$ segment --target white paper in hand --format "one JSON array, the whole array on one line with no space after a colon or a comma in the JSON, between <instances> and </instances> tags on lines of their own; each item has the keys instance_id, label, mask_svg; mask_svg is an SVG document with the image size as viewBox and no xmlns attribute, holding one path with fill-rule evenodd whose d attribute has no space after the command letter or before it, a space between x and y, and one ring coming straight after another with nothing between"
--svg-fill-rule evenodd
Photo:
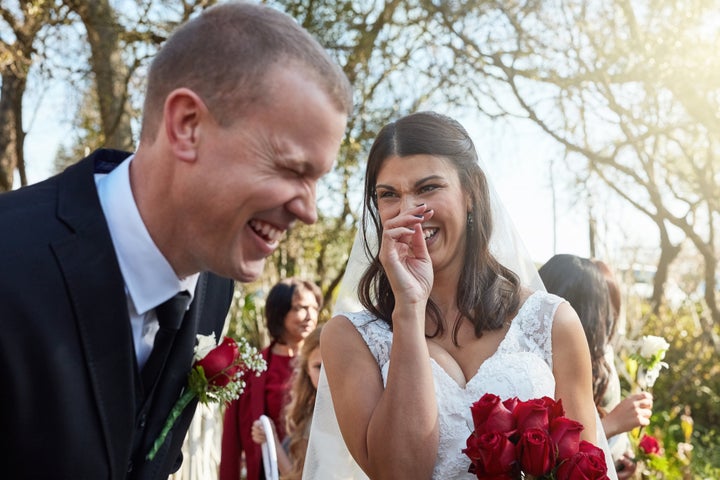
<instances>
[{"instance_id":1,"label":"white paper in hand","mask_svg":"<svg viewBox=\"0 0 720 480\"><path fill-rule=\"evenodd\" d=\"M265 434L266 442L261 445L264 471L266 480L278 480L279 476L278 474L277 453L275 446L275 439L273 434L273 430L270 418L265 415L261 415L260 420Z\"/></svg>"}]
</instances>

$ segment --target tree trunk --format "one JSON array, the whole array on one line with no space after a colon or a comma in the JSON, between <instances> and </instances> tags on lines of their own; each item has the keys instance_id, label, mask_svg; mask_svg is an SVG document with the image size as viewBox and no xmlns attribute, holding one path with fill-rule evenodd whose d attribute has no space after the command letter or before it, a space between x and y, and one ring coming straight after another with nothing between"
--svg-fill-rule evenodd
<instances>
[{"instance_id":1,"label":"tree trunk","mask_svg":"<svg viewBox=\"0 0 720 480\"><path fill-rule=\"evenodd\" d=\"M103 146L123 150L133 150L133 145L128 98L128 83L129 69L122 59L122 47L120 43L120 35L123 30L117 21L116 13L107 0L75 0L69 5L81 18L86 29L91 50L90 66L94 74L97 98L101 119L101 127L104 137Z\"/></svg>"},{"instance_id":2,"label":"tree trunk","mask_svg":"<svg viewBox=\"0 0 720 480\"><path fill-rule=\"evenodd\" d=\"M705 287L704 298L710 311L713 325L720 325L720 311L718 308L716 292L717 285L716 276L717 260L716 256L707 253L702 256L705 261L705 273L704 271ZM712 330L712 324L708 327Z\"/></svg>"},{"instance_id":3,"label":"tree trunk","mask_svg":"<svg viewBox=\"0 0 720 480\"><path fill-rule=\"evenodd\" d=\"M2 87L0 95L0 192L12 190L15 169L19 169L21 174L21 185L27 185L27 180L24 174L24 159L22 153L25 133L22 128L22 99L26 85L26 80L16 75L11 70L2 74Z\"/></svg>"},{"instance_id":4,"label":"tree trunk","mask_svg":"<svg viewBox=\"0 0 720 480\"><path fill-rule=\"evenodd\" d=\"M655 314L659 314L660 308L664 294L664 290L665 284L668 278L668 271L671 264L681 251L681 245L672 245L666 228L662 220L656 221L660 235L660 255L653 281L653 293L651 299L651 303L652 309Z\"/></svg>"}]
</instances>

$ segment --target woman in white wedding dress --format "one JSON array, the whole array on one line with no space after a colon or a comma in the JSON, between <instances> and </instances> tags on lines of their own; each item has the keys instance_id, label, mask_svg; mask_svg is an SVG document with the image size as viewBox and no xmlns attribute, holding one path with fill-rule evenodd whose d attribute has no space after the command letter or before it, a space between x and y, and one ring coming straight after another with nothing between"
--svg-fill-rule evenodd
<instances>
[{"instance_id":1,"label":"woman in white wedding dress","mask_svg":"<svg viewBox=\"0 0 720 480\"><path fill-rule=\"evenodd\" d=\"M461 452L473 425L469 406L488 391L504 398L516 396L523 400L545 396L562 399L567 416L585 425L581 438L598 444L598 424L593 401L590 356L580 321L568 303L543 291L533 266L516 262L522 249L504 212L498 215L498 207L479 164L473 143L464 128L449 117L421 111L383 127L371 149L366 172L363 241L368 247L368 259L356 292L364 311L338 314L324 327L321 343L324 365L303 478L314 480L356 478L389 479L471 479L469 459ZM342 286L346 290L354 286L351 263Z\"/></svg>"}]
</instances>

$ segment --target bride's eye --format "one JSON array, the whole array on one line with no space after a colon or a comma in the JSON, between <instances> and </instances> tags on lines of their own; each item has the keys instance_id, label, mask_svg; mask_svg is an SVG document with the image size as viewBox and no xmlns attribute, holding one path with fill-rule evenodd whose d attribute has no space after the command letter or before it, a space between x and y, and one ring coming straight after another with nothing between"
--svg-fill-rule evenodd
<instances>
[{"instance_id":1,"label":"bride's eye","mask_svg":"<svg viewBox=\"0 0 720 480\"><path fill-rule=\"evenodd\" d=\"M382 191L377 192L377 198L382 199L388 198L392 198L396 196L396 192L386 190L382 190Z\"/></svg>"}]
</instances>

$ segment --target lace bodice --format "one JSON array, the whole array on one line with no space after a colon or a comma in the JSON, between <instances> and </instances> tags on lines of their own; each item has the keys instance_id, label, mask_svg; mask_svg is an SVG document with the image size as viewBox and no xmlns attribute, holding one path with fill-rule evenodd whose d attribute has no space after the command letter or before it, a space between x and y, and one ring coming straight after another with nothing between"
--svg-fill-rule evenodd
<instances>
[{"instance_id":1,"label":"lace bodice","mask_svg":"<svg viewBox=\"0 0 720 480\"><path fill-rule=\"evenodd\" d=\"M439 416L439 448L433 478L440 479L474 479L474 475L467 473L469 461L462 452L472 428L470 405L488 391L504 398L516 396L522 400L544 396L554 397L555 383L552 371L552 358L551 339L552 321L556 308L563 300L556 296L537 290L523 304L496 352L481 365L476 373L467 383L465 387L460 387L434 360L430 360L433 373ZM387 382L392 334L387 323L378 320L367 312L344 313L360 332L381 369L383 381Z\"/></svg>"}]
</instances>

